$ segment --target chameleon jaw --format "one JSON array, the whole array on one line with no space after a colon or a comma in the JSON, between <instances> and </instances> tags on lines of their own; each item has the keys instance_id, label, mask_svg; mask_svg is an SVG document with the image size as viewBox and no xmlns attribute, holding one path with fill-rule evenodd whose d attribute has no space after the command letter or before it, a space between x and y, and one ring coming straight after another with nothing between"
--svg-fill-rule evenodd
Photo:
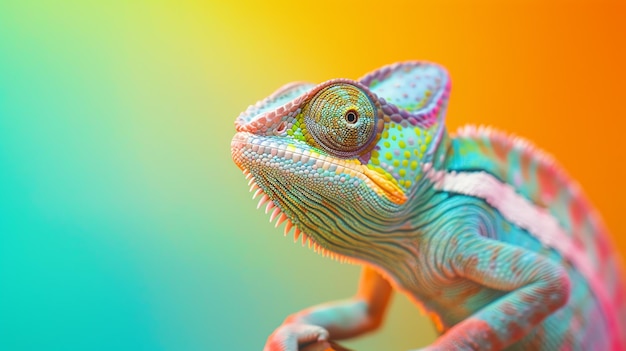
<instances>
[{"instance_id":1,"label":"chameleon jaw","mask_svg":"<svg viewBox=\"0 0 626 351\"><path fill-rule=\"evenodd\" d=\"M349 201L349 205L361 203L377 203L380 211L387 213L395 213L397 206L406 202L406 196L402 190L382 174L363 165L360 161L351 159L338 159L329 155L320 154L314 148L302 149L290 142L274 138L256 135L245 131L236 133L231 142L231 151L234 162L244 173L254 198L260 197L257 207L265 206L265 211L270 217L270 222L274 222L276 227L285 222L285 236L294 228L294 242L302 236L302 246L306 243L316 252L343 262L356 260L350 254L338 253L333 250L332 238L327 239L319 233L319 224L309 223L308 218L299 218L291 207L296 205L282 198L280 194L289 191L283 188L295 183L294 177L299 177L306 188L332 189L329 182L335 182L335 189L330 193L337 195L334 201ZM347 189L349 194L339 195L338 189L339 183ZM304 228L308 233L301 233ZM306 168L306 173L301 171Z\"/></svg>"},{"instance_id":2,"label":"chameleon jaw","mask_svg":"<svg viewBox=\"0 0 626 351\"><path fill-rule=\"evenodd\" d=\"M274 222L274 227L278 228L282 223L286 223L283 231L285 238L289 234L292 228L294 229L294 243L298 242L299 237L303 247L306 245L315 252L325 257L329 257L342 263L352 263L351 259L345 256L333 252L325 248L316 241L311 235L307 235L297 227L281 209L257 183L255 176L247 169L242 169L243 173L248 181L249 191L253 194L252 198L255 199L260 196L256 209L260 209L265 204L265 213L270 215L269 222Z\"/></svg>"}]
</instances>

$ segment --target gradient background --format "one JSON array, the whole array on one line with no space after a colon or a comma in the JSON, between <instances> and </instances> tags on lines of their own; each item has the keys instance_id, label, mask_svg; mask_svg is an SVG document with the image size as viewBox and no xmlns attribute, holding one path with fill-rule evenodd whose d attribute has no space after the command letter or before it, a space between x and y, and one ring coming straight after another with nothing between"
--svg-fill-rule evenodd
<instances>
[{"instance_id":1,"label":"gradient background","mask_svg":"<svg viewBox=\"0 0 626 351\"><path fill-rule=\"evenodd\" d=\"M0 6L0 350L260 350L267 335L290 313L315 303L349 296L355 290L359 269L320 257L282 237L250 198L244 178L230 159L230 143L237 114L288 81L301 80L316 82L338 77L356 78L382 65L406 59L426 59L446 65L452 75L453 87L447 122L451 130L465 123L488 124L525 136L552 153L581 184L602 213L619 249L626 253L624 123L626 115L626 7L624 1L526 1L494 2L439 1L363 3L359 1L273 2L222 4L194 1L1 1ZM435 338L432 326L403 296L396 295L385 327L381 332L345 344L359 350L404 350L426 345Z\"/></svg>"}]
</instances>

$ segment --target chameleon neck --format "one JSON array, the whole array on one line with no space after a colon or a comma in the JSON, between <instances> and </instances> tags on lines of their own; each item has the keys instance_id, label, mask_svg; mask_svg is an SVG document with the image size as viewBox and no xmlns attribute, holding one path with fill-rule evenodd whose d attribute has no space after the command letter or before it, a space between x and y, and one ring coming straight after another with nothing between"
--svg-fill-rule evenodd
<instances>
[{"instance_id":1,"label":"chameleon neck","mask_svg":"<svg viewBox=\"0 0 626 351\"><path fill-rule=\"evenodd\" d=\"M438 192L434 189L432 180L426 174L435 170L439 170L445 167L446 159L451 151L451 140L445 129L441 135L431 154L420 167L422 171L421 177L408 192L408 202L399 208L395 216L396 221L367 234L366 240L361 243L368 246L365 250L359 250L358 255L347 254L352 258L361 263L365 263L375 267L382 271L400 288L404 290L411 290L416 279L414 268L419 260L424 259L425 253L420 252L420 248L426 245L419 245L424 239L425 233L432 231L433 217L426 214L428 209L435 207L446 199L445 194Z\"/></svg>"}]
</instances>

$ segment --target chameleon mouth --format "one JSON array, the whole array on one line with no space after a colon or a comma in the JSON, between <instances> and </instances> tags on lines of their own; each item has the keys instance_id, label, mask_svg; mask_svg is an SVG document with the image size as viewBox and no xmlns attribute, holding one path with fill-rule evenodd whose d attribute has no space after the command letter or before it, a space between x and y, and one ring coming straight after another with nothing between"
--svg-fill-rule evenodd
<instances>
[{"instance_id":1,"label":"chameleon mouth","mask_svg":"<svg viewBox=\"0 0 626 351\"><path fill-rule=\"evenodd\" d=\"M249 191L253 193L252 198L255 199L260 196L257 206L258 209L265 205L264 212L270 216L269 222L274 223L274 227L277 228L283 223L285 223L283 232L285 237L288 236L292 229L294 234L294 243L298 242L300 238L303 247L306 245L315 252L325 257L329 257L342 263L351 263L352 261L347 257L333 252L325 248L315 241L313 237L300 230L279 207L274 202L257 183L253 174L248 169L243 169L243 173L248 181Z\"/></svg>"},{"instance_id":2,"label":"chameleon mouth","mask_svg":"<svg viewBox=\"0 0 626 351\"><path fill-rule=\"evenodd\" d=\"M303 152L298 150L292 146L280 146L262 142L255 139L253 134L246 132L237 132L231 142L231 151L233 159L236 165L245 172L247 168L244 153L246 151L250 151L256 154L259 158L264 157L272 158L276 156L289 159L295 162L308 163L313 170L321 169L334 171L338 173L345 173L359 179L367 184L369 188L374 190L378 195L387 199L395 205L402 205L407 201L407 197L404 191L382 174L361 164L351 163L345 160L337 160L321 155L314 151L307 151Z\"/></svg>"}]
</instances>

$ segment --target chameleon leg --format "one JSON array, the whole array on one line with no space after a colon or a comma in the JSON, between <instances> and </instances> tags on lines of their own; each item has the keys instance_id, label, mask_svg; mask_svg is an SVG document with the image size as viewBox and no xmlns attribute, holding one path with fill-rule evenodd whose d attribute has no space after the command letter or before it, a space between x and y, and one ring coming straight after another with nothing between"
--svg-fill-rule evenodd
<instances>
[{"instance_id":1,"label":"chameleon leg","mask_svg":"<svg viewBox=\"0 0 626 351\"><path fill-rule=\"evenodd\" d=\"M300 350L301 351L353 351L355 350L348 349L336 343L330 341L326 341L324 342L319 342L313 345L308 346Z\"/></svg>"},{"instance_id":2,"label":"chameleon leg","mask_svg":"<svg viewBox=\"0 0 626 351\"><path fill-rule=\"evenodd\" d=\"M288 317L283 324L273 332L268 339L264 351L297 351L299 347L317 342L323 342L330 339L336 340L356 336L375 329L381 324L385 312L392 292L392 287L383 277L372 268L364 267L361 277L357 294L352 298L346 300L328 303L308 308Z\"/></svg>"},{"instance_id":3,"label":"chameleon leg","mask_svg":"<svg viewBox=\"0 0 626 351\"><path fill-rule=\"evenodd\" d=\"M510 291L507 295L482 308L470 317L457 324L440 337L427 350L500 350L519 340L526 335L537 325L567 302L570 290L570 280L564 268L549 259L522 248L482 237L470 237L456 247L450 263L453 271L459 276L481 284L487 287L503 291Z\"/></svg>"}]
</instances>

